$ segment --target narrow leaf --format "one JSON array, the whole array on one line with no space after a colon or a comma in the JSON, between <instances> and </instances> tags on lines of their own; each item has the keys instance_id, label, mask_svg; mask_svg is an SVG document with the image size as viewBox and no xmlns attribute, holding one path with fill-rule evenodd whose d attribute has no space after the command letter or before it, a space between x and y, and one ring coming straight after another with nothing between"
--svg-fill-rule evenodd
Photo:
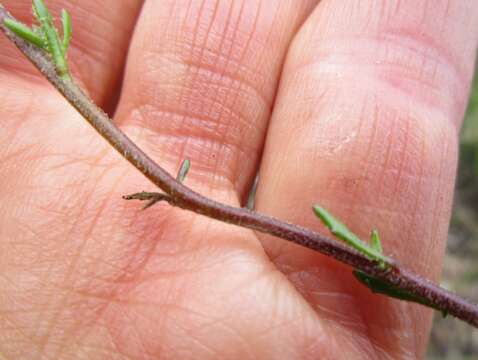
<instances>
[{"instance_id":1,"label":"narrow leaf","mask_svg":"<svg viewBox=\"0 0 478 360\"><path fill-rule=\"evenodd\" d=\"M180 182L183 182L190 168L190 161L189 159L185 159L181 164L180 168L177 175L176 180Z\"/></svg>"},{"instance_id":2,"label":"narrow leaf","mask_svg":"<svg viewBox=\"0 0 478 360\"><path fill-rule=\"evenodd\" d=\"M45 45L43 40L40 36L27 26L22 23L15 20L9 18L5 18L4 21L5 26L12 32L24 40L42 49L45 49Z\"/></svg>"},{"instance_id":3,"label":"narrow leaf","mask_svg":"<svg viewBox=\"0 0 478 360\"><path fill-rule=\"evenodd\" d=\"M370 247L376 251L380 253L382 253L382 248L378 233L376 230L372 230L370 238Z\"/></svg>"},{"instance_id":4,"label":"narrow leaf","mask_svg":"<svg viewBox=\"0 0 478 360\"><path fill-rule=\"evenodd\" d=\"M68 12L64 9L63 9L61 13L61 19L63 30L63 38L62 45L63 53L65 56L70 42L70 41L72 29L71 28L71 18Z\"/></svg>"},{"instance_id":5,"label":"narrow leaf","mask_svg":"<svg viewBox=\"0 0 478 360\"><path fill-rule=\"evenodd\" d=\"M33 0L33 11L34 15L40 24L41 30L45 37L45 41L47 49L55 65L58 75L63 78L69 78L69 73L68 68L64 54L64 50L63 46L64 42L59 40L58 32L54 26L52 17L43 0ZM63 16L66 22L67 30L68 32L68 23L70 20ZM70 35L67 35L66 39L68 39Z\"/></svg>"},{"instance_id":6,"label":"narrow leaf","mask_svg":"<svg viewBox=\"0 0 478 360\"><path fill-rule=\"evenodd\" d=\"M427 300L406 292L402 290L397 289L392 285L388 283L368 275L362 271L354 270L353 275L363 284L367 287L374 293L382 294L390 297L405 301L414 302L434 309L442 312L443 317L447 317L447 312L437 308Z\"/></svg>"},{"instance_id":7,"label":"narrow leaf","mask_svg":"<svg viewBox=\"0 0 478 360\"><path fill-rule=\"evenodd\" d=\"M43 0L33 0L33 14L35 17L39 22L46 21L52 21L52 17L45 4Z\"/></svg>"},{"instance_id":8,"label":"narrow leaf","mask_svg":"<svg viewBox=\"0 0 478 360\"><path fill-rule=\"evenodd\" d=\"M60 43L56 29L49 27L44 27L44 30L50 54L56 67L57 71L60 76L66 76L68 73L68 69L63 50L62 46Z\"/></svg>"},{"instance_id":9,"label":"narrow leaf","mask_svg":"<svg viewBox=\"0 0 478 360\"><path fill-rule=\"evenodd\" d=\"M386 268L386 264L391 261L379 251L365 243L353 233L342 223L338 220L330 213L319 205L315 205L313 208L315 214L331 232L334 236L343 241L351 247L358 251L372 260L379 261L381 268Z\"/></svg>"}]
</instances>

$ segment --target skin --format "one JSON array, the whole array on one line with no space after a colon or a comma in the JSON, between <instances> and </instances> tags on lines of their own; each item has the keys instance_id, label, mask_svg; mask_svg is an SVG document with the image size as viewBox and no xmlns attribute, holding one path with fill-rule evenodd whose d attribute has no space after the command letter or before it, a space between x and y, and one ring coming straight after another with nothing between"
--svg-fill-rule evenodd
<instances>
[{"instance_id":1,"label":"skin","mask_svg":"<svg viewBox=\"0 0 478 360\"><path fill-rule=\"evenodd\" d=\"M256 210L325 232L310 209L318 201L364 239L373 227L380 231L384 252L420 274L438 280L450 213L457 154L457 136L467 99L478 38L478 4L473 0L347 0L251 0L229 1L207 0L48 1L54 15L64 6L72 13L73 37L69 55L71 71L97 103L113 114L116 122L163 166L175 174L183 158L189 158L192 164L185 183L208 197L240 206L261 163ZM0 38L0 88L2 129L0 136L0 353L1 359L422 359L429 335L431 312L418 305L375 296L355 280L349 269L317 254L279 240L159 204L142 213L138 203L121 200L121 195L155 189L98 137L4 38ZM23 21L29 22L30 1L5 0L1 3Z\"/></svg>"}]
</instances>

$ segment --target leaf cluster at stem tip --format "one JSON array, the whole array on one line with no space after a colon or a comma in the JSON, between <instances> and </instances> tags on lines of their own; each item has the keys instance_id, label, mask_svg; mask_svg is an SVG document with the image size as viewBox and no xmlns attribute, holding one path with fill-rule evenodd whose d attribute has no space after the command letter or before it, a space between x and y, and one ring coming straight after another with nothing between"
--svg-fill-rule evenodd
<instances>
[{"instance_id":1,"label":"leaf cluster at stem tip","mask_svg":"<svg viewBox=\"0 0 478 360\"><path fill-rule=\"evenodd\" d=\"M11 18L4 18L4 25L12 32L24 40L45 51L50 55L54 63L59 76L63 78L69 78L69 73L66 56L71 36L71 19L69 14L64 8L61 12L62 34L61 40L58 31L53 24L53 18L43 0L33 0L33 15L36 20L37 24L34 24L31 28L20 22Z\"/></svg>"}]
</instances>

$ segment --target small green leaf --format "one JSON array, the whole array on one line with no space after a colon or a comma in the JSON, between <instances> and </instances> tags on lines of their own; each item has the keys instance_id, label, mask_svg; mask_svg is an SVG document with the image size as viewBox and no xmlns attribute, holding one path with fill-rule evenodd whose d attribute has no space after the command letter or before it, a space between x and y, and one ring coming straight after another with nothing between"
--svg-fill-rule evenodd
<instances>
[{"instance_id":1,"label":"small green leaf","mask_svg":"<svg viewBox=\"0 0 478 360\"><path fill-rule=\"evenodd\" d=\"M45 44L41 36L38 35L35 31L31 29L27 26L22 23L15 20L9 18L5 18L4 21L5 26L12 32L21 38L30 43L42 49L45 49Z\"/></svg>"},{"instance_id":2,"label":"small green leaf","mask_svg":"<svg viewBox=\"0 0 478 360\"><path fill-rule=\"evenodd\" d=\"M64 57L66 54L70 41L72 29L71 31L71 18L68 12L64 9L63 9L61 13L61 18L63 30L63 37L62 46Z\"/></svg>"},{"instance_id":3,"label":"small green leaf","mask_svg":"<svg viewBox=\"0 0 478 360\"><path fill-rule=\"evenodd\" d=\"M370 246L364 242L347 228L345 225L338 220L330 213L319 205L315 205L313 208L315 214L330 231L333 235L372 260L379 262L379 266L384 269L385 269L390 261L387 257L382 254L381 247L379 243L378 234L372 232L372 238L375 244Z\"/></svg>"},{"instance_id":4,"label":"small green leaf","mask_svg":"<svg viewBox=\"0 0 478 360\"><path fill-rule=\"evenodd\" d=\"M185 159L181 164L180 168L177 175L176 180L180 182L183 182L190 168L190 161L189 159Z\"/></svg>"},{"instance_id":5,"label":"small green leaf","mask_svg":"<svg viewBox=\"0 0 478 360\"><path fill-rule=\"evenodd\" d=\"M354 247L358 246L359 247L366 245L343 224L330 213L322 207L316 204L313 208L316 215L323 223L335 236L344 241L350 245Z\"/></svg>"},{"instance_id":6,"label":"small green leaf","mask_svg":"<svg viewBox=\"0 0 478 360\"><path fill-rule=\"evenodd\" d=\"M427 300L406 292L398 289L392 285L388 283L368 275L363 272L358 270L354 270L353 274L356 278L358 280L367 287L374 293L382 294L390 297L405 301L414 302L434 309L442 312L443 317L447 317L447 312L439 309L432 304Z\"/></svg>"},{"instance_id":7,"label":"small green leaf","mask_svg":"<svg viewBox=\"0 0 478 360\"><path fill-rule=\"evenodd\" d=\"M363 272L362 271L354 270L353 273L356 278L373 292L383 294L395 298L402 300L413 301L418 302L419 300L418 298L411 295L400 290L396 290L393 286L388 283L370 276Z\"/></svg>"},{"instance_id":8,"label":"small green leaf","mask_svg":"<svg viewBox=\"0 0 478 360\"><path fill-rule=\"evenodd\" d=\"M376 230L372 230L370 238L370 247L380 253L382 253L382 248L378 233Z\"/></svg>"},{"instance_id":9,"label":"small green leaf","mask_svg":"<svg viewBox=\"0 0 478 360\"><path fill-rule=\"evenodd\" d=\"M66 27L67 35L62 42L59 38L58 32L54 26L52 17L43 0L33 0L33 13L40 25L41 32L44 34L46 46L48 52L52 58L59 76L65 78L69 78L69 72L65 56L66 49L64 48L65 40L69 40L71 34L67 32L70 31L69 24L70 20L68 14L62 14L62 21Z\"/></svg>"},{"instance_id":10,"label":"small green leaf","mask_svg":"<svg viewBox=\"0 0 478 360\"><path fill-rule=\"evenodd\" d=\"M60 76L68 75L68 69L66 61L64 56L63 49L58 38L58 34L56 29L49 27L45 27L44 29L50 54L51 55L56 66L57 71Z\"/></svg>"},{"instance_id":11,"label":"small green leaf","mask_svg":"<svg viewBox=\"0 0 478 360\"><path fill-rule=\"evenodd\" d=\"M41 23L43 21L48 21L52 22L52 17L48 9L43 1L44 0L33 0L33 14L37 20Z\"/></svg>"}]
</instances>

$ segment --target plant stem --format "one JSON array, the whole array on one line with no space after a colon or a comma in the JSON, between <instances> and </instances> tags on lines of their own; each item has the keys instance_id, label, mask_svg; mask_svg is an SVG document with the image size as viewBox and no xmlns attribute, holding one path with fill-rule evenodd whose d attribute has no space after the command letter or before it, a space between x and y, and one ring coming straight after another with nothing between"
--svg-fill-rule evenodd
<instances>
[{"instance_id":1,"label":"plant stem","mask_svg":"<svg viewBox=\"0 0 478 360\"><path fill-rule=\"evenodd\" d=\"M89 97L76 85L72 79L59 76L51 58L42 50L28 43L6 29L4 22L4 18L12 18L0 3L0 29L38 69L49 81L88 122L104 138L125 158L166 194L161 197L172 205L228 223L269 234L308 248L335 259L375 278L391 285L397 290L419 299L434 308L454 316L478 328L478 307L454 294L403 268L396 261L391 261L388 268L384 270L377 261L373 261L356 251L308 229L295 225L243 208L237 208L214 201L203 196L186 187L158 165L129 139Z\"/></svg>"}]
</instances>

